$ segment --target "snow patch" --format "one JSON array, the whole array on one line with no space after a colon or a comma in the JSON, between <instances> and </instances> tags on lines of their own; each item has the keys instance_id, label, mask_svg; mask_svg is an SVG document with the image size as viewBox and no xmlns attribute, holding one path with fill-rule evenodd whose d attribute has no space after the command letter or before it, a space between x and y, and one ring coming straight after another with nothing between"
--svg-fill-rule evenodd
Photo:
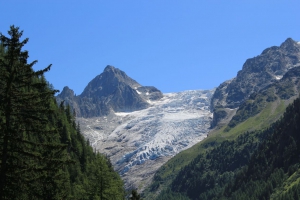
<instances>
[{"instance_id":1,"label":"snow patch","mask_svg":"<svg viewBox=\"0 0 300 200\"><path fill-rule=\"evenodd\" d=\"M123 117L129 115L129 113L127 112L116 112L115 115Z\"/></svg>"}]
</instances>

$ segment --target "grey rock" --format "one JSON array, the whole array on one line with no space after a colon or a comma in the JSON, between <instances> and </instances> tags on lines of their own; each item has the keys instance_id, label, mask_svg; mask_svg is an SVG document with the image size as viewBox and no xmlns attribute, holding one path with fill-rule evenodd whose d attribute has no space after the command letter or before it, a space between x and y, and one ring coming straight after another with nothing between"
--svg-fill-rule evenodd
<instances>
[{"instance_id":1,"label":"grey rock","mask_svg":"<svg viewBox=\"0 0 300 200\"><path fill-rule=\"evenodd\" d=\"M220 109L237 109L252 93L260 90L261 89L282 78L284 74L294 67L300 66L300 45L296 42L290 38L289 38L279 46L280 47L275 46L265 49L260 55L253 58L247 60L244 64L242 69L238 72L236 77L231 80L226 81L219 86L213 96L211 102L211 110L214 111L215 110L219 112L214 115L213 123L211 125L212 128L216 126L221 120L227 116L225 113L220 111ZM218 113L222 113L222 116L218 115Z\"/></svg>"},{"instance_id":2,"label":"grey rock","mask_svg":"<svg viewBox=\"0 0 300 200\"><path fill-rule=\"evenodd\" d=\"M142 87L138 87L137 89L140 93L141 97L147 100L151 100L153 101L161 99L163 96L163 94L156 88L152 86L140 86Z\"/></svg>"},{"instance_id":3,"label":"grey rock","mask_svg":"<svg viewBox=\"0 0 300 200\"><path fill-rule=\"evenodd\" d=\"M278 80L257 92L252 93L248 99L240 105L236 113L227 125L226 130L228 130L234 127L238 124L246 120L250 117L254 116L264 110L269 103L273 102L272 110L275 110L277 105L279 105L282 101L286 106L299 96L300 90L300 65L299 67L295 67L286 72L282 79Z\"/></svg>"},{"instance_id":4,"label":"grey rock","mask_svg":"<svg viewBox=\"0 0 300 200\"><path fill-rule=\"evenodd\" d=\"M58 95L57 95L56 99L58 103L64 101L65 105L70 105L73 109L77 115L81 115L81 110L79 106L79 101L78 97L74 94L74 91L67 86L66 85L63 89L63 91Z\"/></svg>"},{"instance_id":5,"label":"grey rock","mask_svg":"<svg viewBox=\"0 0 300 200\"><path fill-rule=\"evenodd\" d=\"M69 104L75 111L78 117L91 117L104 116L109 114L113 112L129 112L144 109L151 105L147 102L150 100L157 100L163 97L162 93L154 87L146 86L142 86L134 80L127 76L126 73L112 66L108 65L100 75L96 76L93 80L88 83L83 92L79 96L75 96L73 91L66 86L61 93L57 97L57 102L65 101L65 104Z\"/></svg>"}]
</instances>

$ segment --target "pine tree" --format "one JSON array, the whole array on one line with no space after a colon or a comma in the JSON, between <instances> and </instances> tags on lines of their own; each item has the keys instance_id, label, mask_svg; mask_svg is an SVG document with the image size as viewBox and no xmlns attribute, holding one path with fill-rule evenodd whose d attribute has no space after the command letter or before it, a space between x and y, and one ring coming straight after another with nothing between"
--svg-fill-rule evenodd
<instances>
[{"instance_id":1,"label":"pine tree","mask_svg":"<svg viewBox=\"0 0 300 200\"><path fill-rule=\"evenodd\" d=\"M138 190L133 189L131 193L131 195L130 200L141 200L141 198L137 191Z\"/></svg>"},{"instance_id":2,"label":"pine tree","mask_svg":"<svg viewBox=\"0 0 300 200\"><path fill-rule=\"evenodd\" d=\"M68 162L66 146L60 143L60 136L58 130L49 122L56 106L53 97L56 91L49 88L47 83L44 77L44 73L50 70L51 65L44 69L36 72L31 68L38 62L36 61L27 64L28 52L22 50L23 46L28 42L28 38L20 41L23 31L19 31L18 27L11 26L8 32L10 37L7 37L1 33L0 38L2 45L1 52L5 55L0 56L0 163L0 199L62 199L67 197L69 192L68 177L65 168L66 163Z\"/></svg>"}]
</instances>

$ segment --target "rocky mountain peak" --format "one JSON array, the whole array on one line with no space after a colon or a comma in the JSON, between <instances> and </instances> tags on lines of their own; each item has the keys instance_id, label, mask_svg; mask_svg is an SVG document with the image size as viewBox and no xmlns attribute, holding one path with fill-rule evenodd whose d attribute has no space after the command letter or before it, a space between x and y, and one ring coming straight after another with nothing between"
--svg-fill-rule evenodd
<instances>
[{"instance_id":1,"label":"rocky mountain peak","mask_svg":"<svg viewBox=\"0 0 300 200\"><path fill-rule=\"evenodd\" d=\"M60 94L59 94L61 98L71 98L75 96L74 93L74 91L67 86L65 86Z\"/></svg>"},{"instance_id":2,"label":"rocky mountain peak","mask_svg":"<svg viewBox=\"0 0 300 200\"><path fill-rule=\"evenodd\" d=\"M115 67L111 65L107 65L104 70L105 71L103 72L112 70L117 69Z\"/></svg>"},{"instance_id":3,"label":"rocky mountain peak","mask_svg":"<svg viewBox=\"0 0 300 200\"><path fill-rule=\"evenodd\" d=\"M125 81L127 80L125 79L130 79L126 74L126 73L117 68L113 67L115 66L107 65L104 70L102 74L106 74L107 75L109 74L110 76L114 76L119 79L119 80L124 82Z\"/></svg>"},{"instance_id":4,"label":"rocky mountain peak","mask_svg":"<svg viewBox=\"0 0 300 200\"><path fill-rule=\"evenodd\" d=\"M99 97L111 95L116 89L117 88L122 85L126 85L132 88L138 87L142 86L141 85L137 83L137 82L126 75L126 73L110 65L108 65L101 74L95 77L86 87L83 92L80 96L85 97L90 97L88 98L95 96Z\"/></svg>"},{"instance_id":5,"label":"rocky mountain peak","mask_svg":"<svg viewBox=\"0 0 300 200\"><path fill-rule=\"evenodd\" d=\"M297 42L290 38L289 38L284 41L286 42L283 42L280 46L280 48L286 51L287 52L299 52L300 48L300 46Z\"/></svg>"},{"instance_id":6,"label":"rocky mountain peak","mask_svg":"<svg viewBox=\"0 0 300 200\"><path fill-rule=\"evenodd\" d=\"M123 71L110 65L107 65L107 66L102 73L104 77L109 78L117 79L119 82L123 82L131 86L132 87L137 87L141 86L141 85L131 78Z\"/></svg>"},{"instance_id":7,"label":"rocky mountain peak","mask_svg":"<svg viewBox=\"0 0 300 200\"><path fill-rule=\"evenodd\" d=\"M103 73L107 73L105 72L116 74L121 74L122 72L120 69L116 68L115 67L111 65L107 65L104 69Z\"/></svg>"},{"instance_id":8,"label":"rocky mountain peak","mask_svg":"<svg viewBox=\"0 0 300 200\"><path fill-rule=\"evenodd\" d=\"M112 112L122 112L134 111L144 109L150 105L149 101L157 100L163 97L162 93L154 87L141 86L140 84L128 76L121 70L110 65L107 65L102 73L98 75L92 80L88 84L85 88L83 92L78 96L74 96L74 92L67 87L63 89L62 93L57 96L58 102L65 100L65 102L71 106L76 112L78 117L93 117L107 115Z\"/></svg>"}]
</instances>

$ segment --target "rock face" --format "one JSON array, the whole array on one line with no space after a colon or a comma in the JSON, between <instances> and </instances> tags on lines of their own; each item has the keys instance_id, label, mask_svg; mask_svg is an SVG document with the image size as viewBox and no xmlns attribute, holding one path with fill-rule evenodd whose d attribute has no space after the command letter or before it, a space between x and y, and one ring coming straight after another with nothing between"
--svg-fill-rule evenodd
<instances>
[{"instance_id":1,"label":"rock face","mask_svg":"<svg viewBox=\"0 0 300 200\"><path fill-rule=\"evenodd\" d=\"M142 86L134 80L129 77L122 71L112 66L107 66L101 74L97 76L87 85L82 94L78 96L74 96L74 92L66 86L61 93L57 97L58 102L64 100L66 104L69 104L75 111L78 117L89 117L104 116L109 114L112 112L129 112L144 109L149 107L149 100L156 100L161 99L163 95L159 90L154 87L148 87Z\"/></svg>"},{"instance_id":2,"label":"rock face","mask_svg":"<svg viewBox=\"0 0 300 200\"><path fill-rule=\"evenodd\" d=\"M252 93L249 98L242 103L239 107L236 113L232 118L225 129L226 132L240 123L257 114L258 114L266 108L266 106L270 106L273 113L278 106L283 104L287 105L291 103L295 98L299 97L300 89L300 66L293 68L286 72L280 80L278 80L257 92ZM280 117L278 116L274 115L276 117Z\"/></svg>"},{"instance_id":3,"label":"rock face","mask_svg":"<svg viewBox=\"0 0 300 200\"><path fill-rule=\"evenodd\" d=\"M244 64L242 70L239 71L236 77L231 80L226 81L219 86L212 98L211 106L211 110L214 111L214 118L210 127L215 127L218 123L227 117L230 120L227 116L232 116L236 110L252 93L261 89L282 78L284 74L292 68L300 66L300 44L289 38L278 47L274 46L266 49L258 56L247 60Z\"/></svg>"}]
</instances>

